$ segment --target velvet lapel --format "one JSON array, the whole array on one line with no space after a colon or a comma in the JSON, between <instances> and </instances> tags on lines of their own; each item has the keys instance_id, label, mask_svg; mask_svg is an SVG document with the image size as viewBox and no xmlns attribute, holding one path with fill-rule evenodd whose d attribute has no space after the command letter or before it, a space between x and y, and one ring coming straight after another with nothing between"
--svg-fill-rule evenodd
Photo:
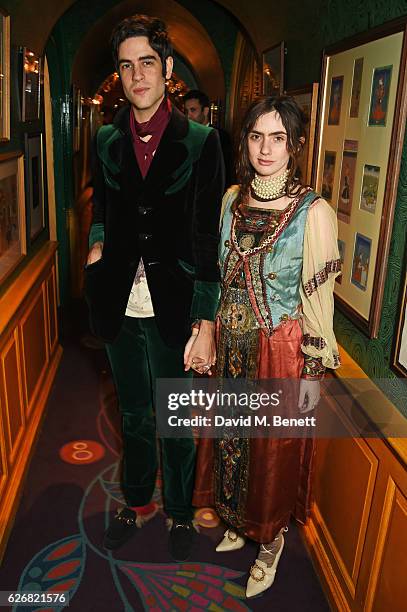
<instances>
[{"instance_id":1,"label":"velvet lapel","mask_svg":"<svg viewBox=\"0 0 407 612\"><path fill-rule=\"evenodd\" d=\"M180 141L188 134L188 121L184 115L173 106L168 125L164 132L149 169L144 181L144 187L146 194L159 191L165 190L170 186L173 181L172 177L174 173L185 160L188 154L187 147Z\"/></svg>"},{"instance_id":2,"label":"velvet lapel","mask_svg":"<svg viewBox=\"0 0 407 612\"><path fill-rule=\"evenodd\" d=\"M120 168L120 181L123 194L131 199L140 195L144 189L144 181L134 152L129 120L130 106L120 109L115 118L114 124L122 133L122 137L115 142L113 146L113 151Z\"/></svg>"}]
</instances>

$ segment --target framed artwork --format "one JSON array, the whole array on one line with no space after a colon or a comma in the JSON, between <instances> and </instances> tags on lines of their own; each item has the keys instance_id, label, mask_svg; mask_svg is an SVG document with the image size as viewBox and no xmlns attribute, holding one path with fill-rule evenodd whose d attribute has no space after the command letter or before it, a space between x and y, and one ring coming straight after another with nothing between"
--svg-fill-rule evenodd
<instances>
[{"instance_id":1,"label":"framed artwork","mask_svg":"<svg viewBox=\"0 0 407 612\"><path fill-rule=\"evenodd\" d=\"M339 125L342 102L343 84L344 76L340 76L338 77L333 77L331 80L330 96L329 105L328 121L328 125Z\"/></svg>"},{"instance_id":2,"label":"framed artwork","mask_svg":"<svg viewBox=\"0 0 407 612\"><path fill-rule=\"evenodd\" d=\"M369 265L371 253L371 240L363 235L357 233L355 237L354 254L353 253L352 272L351 281L355 286L366 292L369 269Z\"/></svg>"},{"instance_id":3,"label":"framed artwork","mask_svg":"<svg viewBox=\"0 0 407 612\"><path fill-rule=\"evenodd\" d=\"M393 355L393 369L399 374L407 378L407 271L406 271L403 289L402 291L401 300L395 345Z\"/></svg>"},{"instance_id":4,"label":"framed artwork","mask_svg":"<svg viewBox=\"0 0 407 612\"><path fill-rule=\"evenodd\" d=\"M298 89L284 92L295 99L304 112L308 119L306 130L306 143L302 154L299 160L299 166L301 171L301 175L306 184L311 184L312 178L313 150L314 152L315 135L317 112L318 97L319 83L314 83L305 87Z\"/></svg>"},{"instance_id":5,"label":"framed artwork","mask_svg":"<svg viewBox=\"0 0 407 612\"><path fill-rule=\"evenodd\" d=\"M333 188L335 175L336 152L330 151L325 151L323 166L323 171L321 183L321 194L328 202L332 201Z\"/></svg>"},{"instance_id":6,"label":"framed artwork","mask_svg":"<svg viewBox=\"0 0 407 612\"><path fill-rule=\"evenodd\" d=\"M231 134L233 135L233 143L234 147L238 148L238 137L243 117L252 101L262 95L263 82L261 66L256 53L251 43L239 32L236 39L235 56L231 81L230 114L232 122Z\"/></svg>"},{"instance_id":7,"label":"framed artwork","mask_svg":"<svg viewBox=\"0 0 407 612\"><path fill-rule=\"evenodd\" d=\"M376 210L378 188L380 176L380 167L367 164L365 164L363 169L361 193L360 196L360 209L374 214Z\"/></svg>"},{"instance_id":8,"label":"framed artwork","mask_svg":"<svg viewBox=\"0 0 407 612\"><path fill-rule=\"evenodd\" d=\"M364 61L362 56L361 58L357 58L354 62L353 75L351 95L351 101L349 114L351 118L357 118L359 115L359 110L361 90L362 79L363 71L363 65Z\"/></svg>"},{"instance_id":9,"label":"framed artwork","mask_svg":"<svg viewBox=\"0 0 407 612\"><path fill-rule=\"evenodd\" d=\"M42 134L29 135L25 134L25 155L26 177L26 191L28 236L32 243L45 226L44 199L43 160L43 139Z\"/></svg>"},{"instance_id":10,"label":"framed artwork","mask_svg":"<svg viewBox=\"0 0 407 612\"><path fill-rule=\"evenodd\" d=\"M371 94L369 118L369 126L385 126L386 122L392 71L392 66L388 66L383 68L376 68L374 71Z\"/></svg>"},{"instance_id":11,"label":"framed artwork","mask_svg":"<svg viewBox=\"0 0 407 612\"><path fill-rule=\"evenodd\" d=\"M282 42L264 51L262 55L263 95L267 96L283 94L284 88L284 70L285 48L285 43Z\"/></svg>"},{"instance_id":12,"label":"framed artwork","mask_svg":"<svg viewBox=\"0 0 407 612\"><path fill-rule=\"evenodd\" d=\"M5 141L10 139L10 17L6 14L4 10L0 8L0 141Z\"/></svg>"},{"instance_id":13,"label":"framed artwork","mask_svg":"<svg viewBox=\"0 0 407 612\"><path fill-rule=\"evenodd\" d=\"M24 183L24 165L23 156L20 152L0 154L0 282L3 282L18 264L26 253L26 235L25 212Z\"/></svg>"},{"instance_id":14,"label":"framed artwork","mask_svg":"<svg viewBox=\"0 0 407 612\"><path fill-rule=\"evenodd\" d=\"M41 78L41 58L33 52L25 47L23 49L23 77L22 100L22 122L39 120L40 114L40 100Z\"/></svg>"},{"instance_id":15,"label":"framed artwork","mask_svg":"<svg viewBox=\"0 0 407 612\"><path fill-rule=\"evenodd\" d=\"M355 178L358 142L353 140L345 140L342 158L342 162L338 200L337 213L338 219L346 223L350 223L350 214L352 209Z\"/></svg>"},{"instance_id":16,"label":"framed artwork","mask_svg":"<svg viewBox=\"0 0 407 612\"><path fill-rule=\"evenodd\" d=\"M342 244L343 270L341 282L335 283L335 304L361 329L370 337L376 337L379 329L384 287L407 112L406 64L407 52L407 16L399 19L336 44L324 50L320 90L320 101L316 137L316 156L313 181L316 189L333 206L338 218L338 237Z\"/></svg>"}]
</instances>

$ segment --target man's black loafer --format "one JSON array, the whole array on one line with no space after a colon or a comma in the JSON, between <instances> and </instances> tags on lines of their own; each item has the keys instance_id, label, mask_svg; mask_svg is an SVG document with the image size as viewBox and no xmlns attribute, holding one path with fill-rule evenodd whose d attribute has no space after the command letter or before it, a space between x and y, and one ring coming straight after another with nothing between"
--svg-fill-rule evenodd
<instances>
[{"instance_id":1,"label":"man's black loafer","mask_svg":"<svg viewBox=\"0 0 407 612\"><path fill-rule=\"evenodd\" d=\"M194 542L195 533L195 529L191 521L188 521L183 523L174 519L172 525L169 535L169 551L172 558L176 561L184 561L188 559L191 553Z\"/></svg>"},{"instance_id":2,"label":"man's black loafer","mask_svg":"<svg viewBox=\"0 0 407 612\"><path fill-rule=\"evenodd\" d=\"M104 549L112 550L117 549L129 540L134 535L138 528L136 522L137 517L136 512L127 507L125 507L116 513L104 535L103 542Z\"/></svg>"}]
</instances>

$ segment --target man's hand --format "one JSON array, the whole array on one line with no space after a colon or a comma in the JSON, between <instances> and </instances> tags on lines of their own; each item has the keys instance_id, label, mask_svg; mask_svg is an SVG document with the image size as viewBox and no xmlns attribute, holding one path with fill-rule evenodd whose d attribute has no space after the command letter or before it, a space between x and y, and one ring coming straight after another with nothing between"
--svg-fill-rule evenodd
<instances>
[{"instance_id":1,"label":"man's hand","mask_svg":"<svg viewBox=\"0 0 407 612\"><path fill-rule=\"evenodd\" d=\"M184 353L185 372L192 368L192 369L201 374L205 374L212 375L211 366L215 365L216 359L215 332L215 324L211 321L202 320L200 324L199 330L194 329L191 336L186 345Z\"/></svg>"},{"instance_id":2,"label":"man's hand","mask_svg":"<svg viewBox=\"0 0 407 612\"><path fill-rule=\"evenodd\" d=\"M300 382L299 394L298 407L301 413L305 413L310 411L314 409L317 405L320 399L320 384L319 380L315 380L301 379Z\"/></svg>"},{"instance_id":3,"label":"man's hand","mask_svg":"<svg viewBox=\"0 0 407 612\"><path fill-rule=\"evenodd\" d=\"M95 263L102 258L103 244L103 242L97 242L92 245L92 246L88 254L87 261L87 265L89 265Z\"/></svg>"}]
</instances>

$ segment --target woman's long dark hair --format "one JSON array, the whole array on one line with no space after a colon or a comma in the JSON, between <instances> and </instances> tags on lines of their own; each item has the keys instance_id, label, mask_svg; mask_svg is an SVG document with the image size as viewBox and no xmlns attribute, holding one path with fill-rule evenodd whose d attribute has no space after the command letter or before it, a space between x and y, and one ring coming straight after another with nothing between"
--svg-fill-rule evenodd
<instances>
[{"instance_id":1,"label":"woman's long dark hair","mask_svg":"<svg viewBox=\"0 0 407 612\"><path fill-rule=\"evenodd\" d=\"M237 170L237 176L240 188L233 207L235 211L241 203L246 201L249 195L251 182L254 178L255 172L249 160L248 145L248 136L261 116L275 110L280 117L287 134L287 150L289 154L287 189L286 194L292 196L296 195L302 187L300 172L298 165L298 158L302 151L305 142L307 117L292 97L282 95L262 98L253 102L247 111L242 123L238 153Z\"/></svg>"}]
</instances>

